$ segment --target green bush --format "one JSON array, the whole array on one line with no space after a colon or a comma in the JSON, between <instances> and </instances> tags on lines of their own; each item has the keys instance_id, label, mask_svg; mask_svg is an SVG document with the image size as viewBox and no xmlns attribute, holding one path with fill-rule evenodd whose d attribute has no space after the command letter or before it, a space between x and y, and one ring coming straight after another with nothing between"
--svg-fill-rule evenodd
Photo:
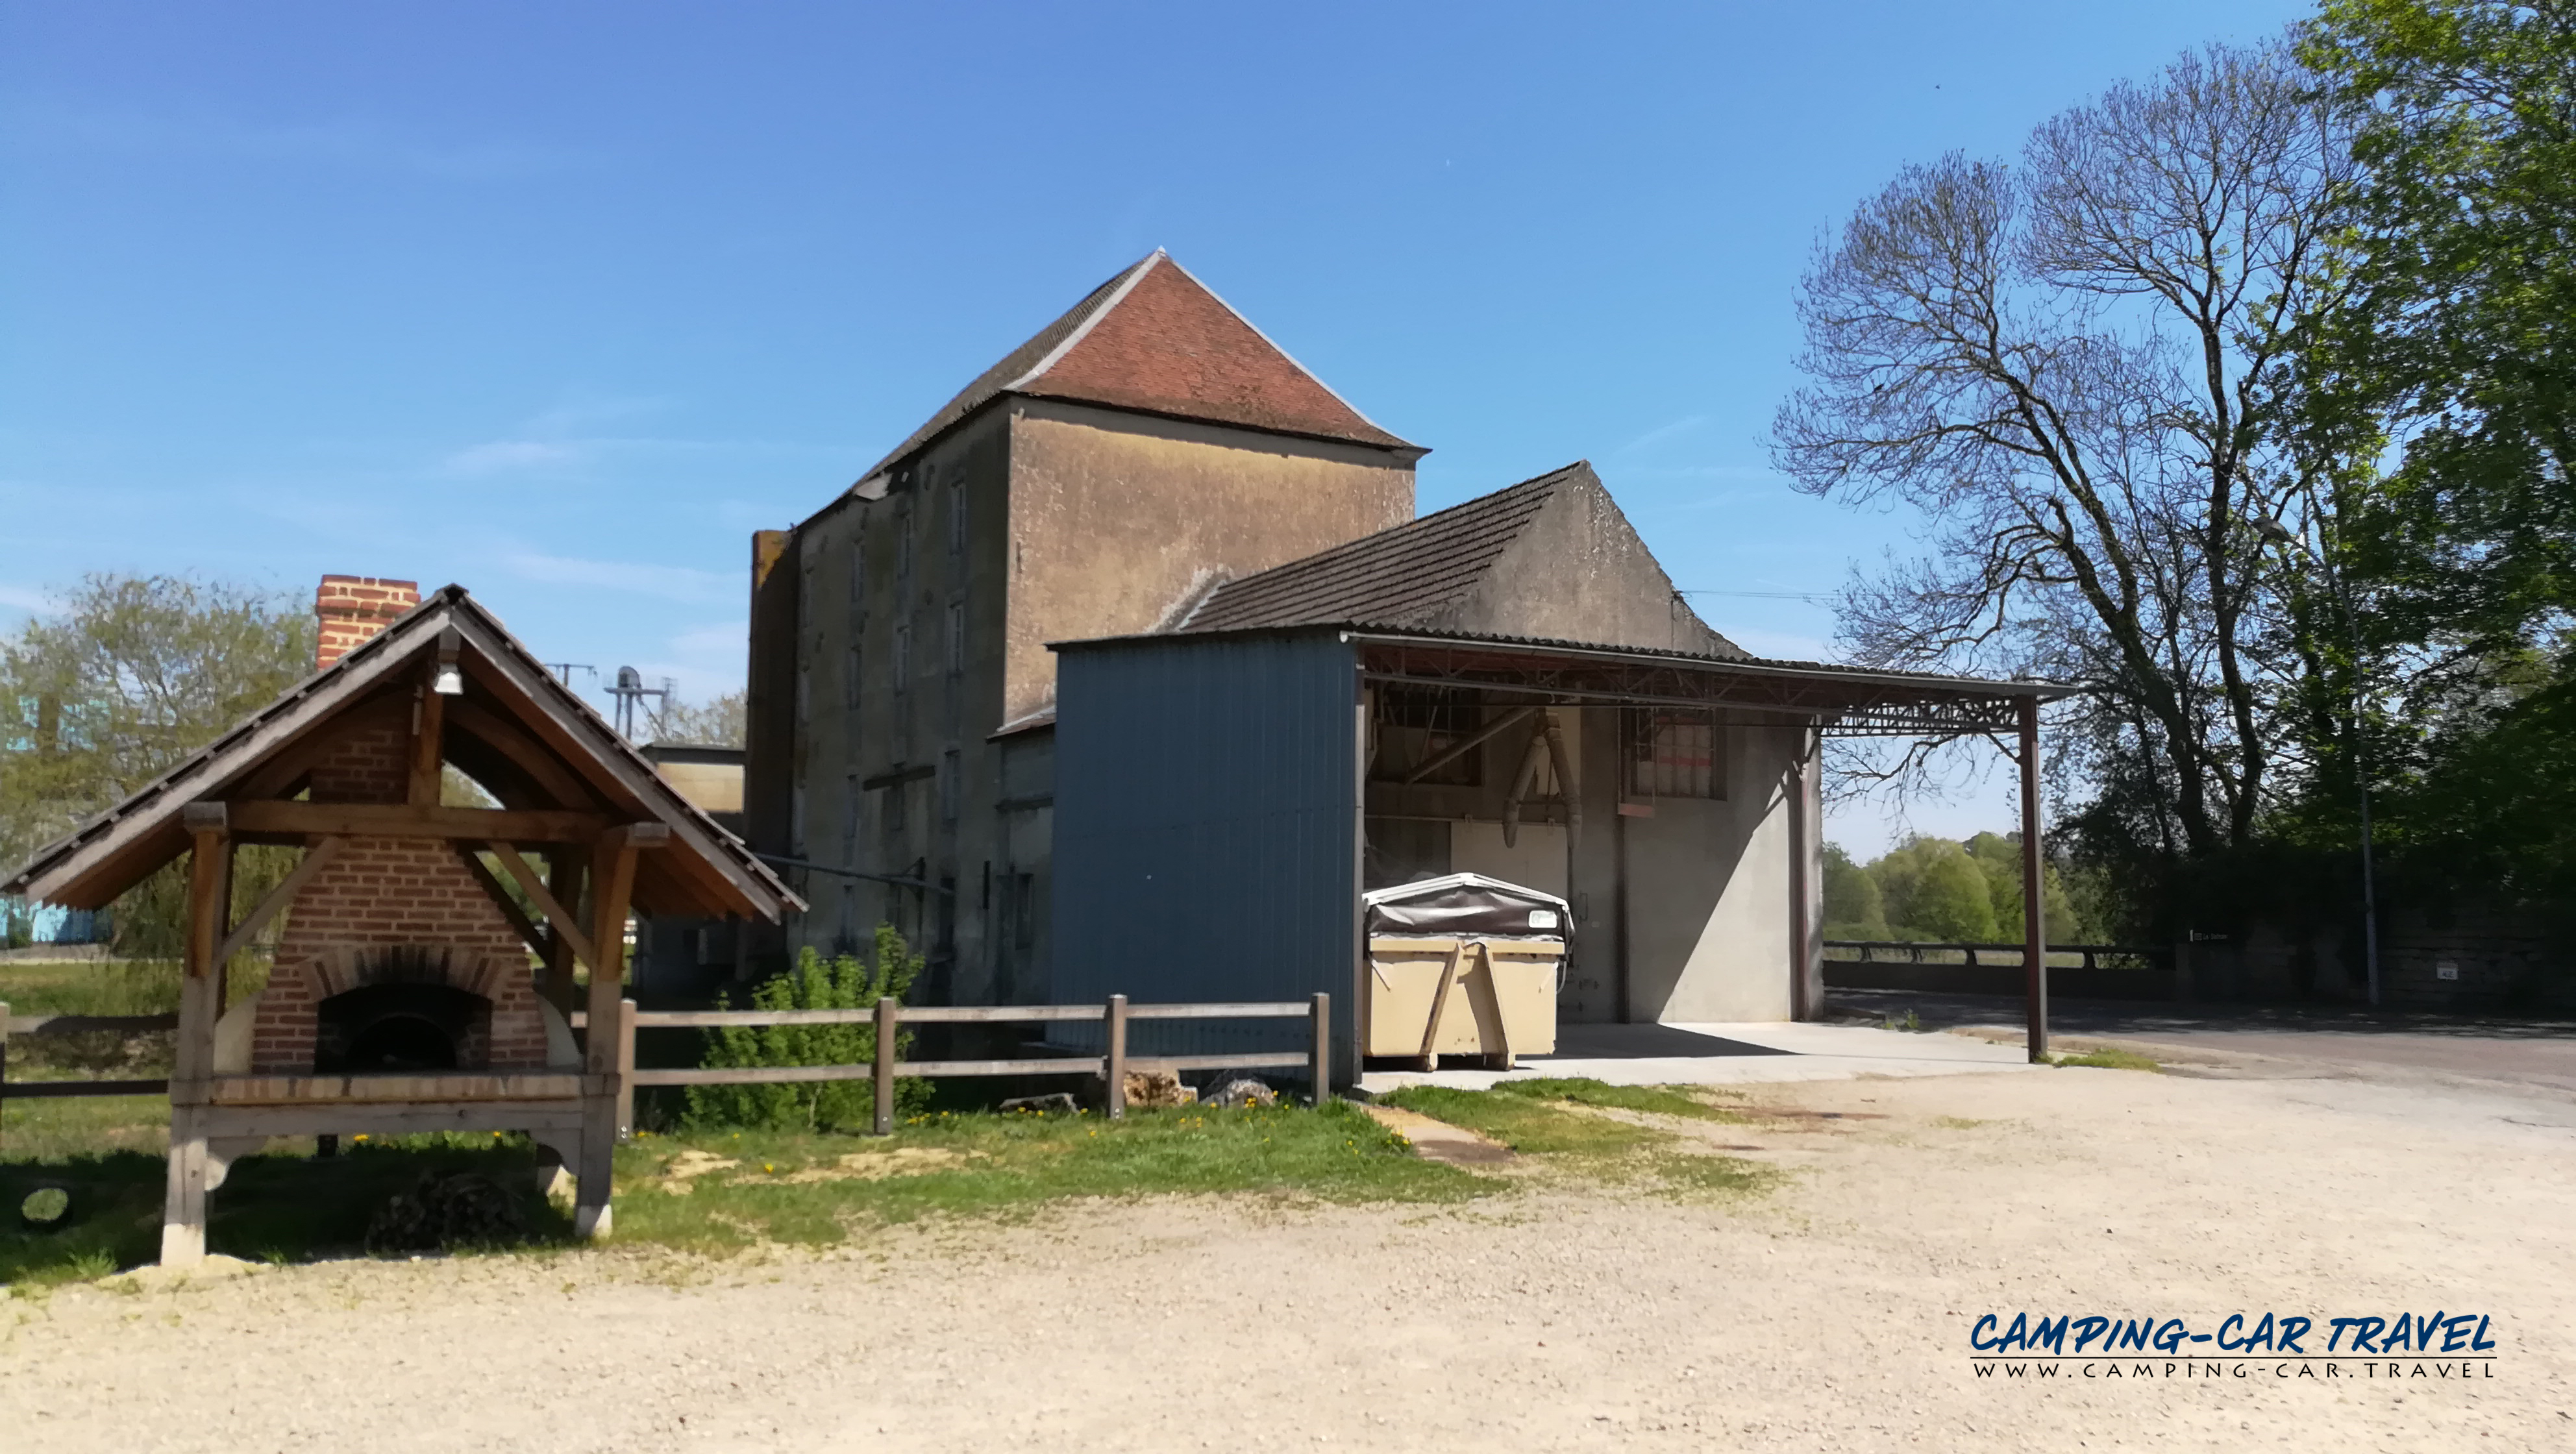
<instances>
[{"instance_id":1,"label":"green bush","mask_svg":"<svg viewBox=\"0 0 2576 1454\"><path fill-rule=\"evenodd\" d=\"M692 1086L686 1093L688 1123L698 1126L734 1126L782 1131L862 1128L873 1124L875 1108L872 1080L861 1079L774 1085ZM749 1007L758 1010L871 1009L881 997L904 998L925 964L890 925L879 925L869 962L848 954L826 961L808 947L794 969L754 988ZM713 1068L868 1064L874 1060L877 1033L872 1023L812 1025L725 1026L710 1028L700 1066ZM905 1115L927 1107L931 1095L926 1081L909 1078L896 1082L896 1114ZM903 1058L910 1046L911 1032L897 1031L896 1055Z\"/></svg>"}]
</instances>

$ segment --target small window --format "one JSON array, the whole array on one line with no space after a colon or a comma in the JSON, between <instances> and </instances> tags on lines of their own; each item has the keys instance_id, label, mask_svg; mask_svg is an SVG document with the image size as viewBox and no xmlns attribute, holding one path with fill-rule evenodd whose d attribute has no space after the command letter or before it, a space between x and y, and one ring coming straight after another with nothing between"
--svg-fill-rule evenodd
<instances>
[{"instance_id":1,"label":"small window","mask_svg":"<svg viewBox=\"0 0 2576 1454\"><path fill-rule=\"evenodd\" d=\"M898 781L883 790L882 828L889 841L899 839L907 826L907 806L909 783Z\"/></svg>"},{"instance_id":2,"label":"small window","mask_svg":"<svg viewBox=\"0 0 2576 1454\"><path fill-rule=\"evenodd\" d=\"M948 605L946 619L946 672L952 676L962 675L964 669L966 653L966 609L964 601L953 601Z\"/></svg>"},{"instance_id":3,"label":"small window","mask_svg":"<svg viewBox=\"0 0 2576 1454\"><path fill-rule=\"evenodd\" d=\"M941 816L943 821L952 824L956 822L960 813L961 783L961 754L953 749L944 752L939 777Z\"/></svg>"},{"instance_id":4,"label":"small window","mask_svg":"<svg viewBox=\"0 0 2576 1454\"><path fill-rule=\"evenodd\" d=\"M844 707L855 710L861 705L862 689L862 661L860 648L853 644L845 651L844 674Z\"/></svg>"},{"instance_id":5,"label":"small window","mask_svg":"<svg viewBox=\"0 0 2576 1454\"><path fill-rule=\"evenodd\" d=\"M915 553L911 519L908 512L897 516L895 522L897 591L900 598L910 597L914 573ZM897 605L899 610L903 603L899 598Z\"/></svg>"},{"instance_id":6,"label":"small window","mask_svg":"<svg viewBox=\"0 0 2576 1454\"><path fill-rule=\"evenodd\" d=\"M845 866L855 867L857 862L857 848L862 810L863 793L859 778L854 774L846 780L842 832L842 853Z\"/></svg>"},{"instance_id":7,"label":"small window","mask_svg":"<svg viewBox=\"0 0 2576 1454\"><path fill-rule=\"evenodd\" d=\"M864 612L865 605L866 575L862 540L854 538L847 553L847 604L854 617Z\"/></svg>"},{"instance_id":8,"label":"small window","mask_svg":"<svg viewBox=\"0 0 2576 1454\"><path fill-rule=\"evenodd\" d=\"M947 550L952 557L961 556L965 548L967 519L967 497L961 481L952 483L948 491L949 507L947 514L948 528Z\"/></svg>"},{"instance_id":9,"label":"small window","mask_svg":"<svg viewBox=\"0 0 2576 1454\"><path fill-rule=\"evenodd\" d=\"M905 690L911 673L912 631L909 622L896 625L893 635L893 685L897 693Z\"/></svg>"},{"instance_id":10,"label":"small window","mask_svg":"<svg viewBox=\"0 0 2576 1454\"><path fill-rule=\"evenodd\" d=\"M1637 709L1626 714L1627 748L1627 792L1630 797L1718 798L1723 796L1723 778L1717 766L1718 733L1707 714Z\"/></svg>"}]
</instances>

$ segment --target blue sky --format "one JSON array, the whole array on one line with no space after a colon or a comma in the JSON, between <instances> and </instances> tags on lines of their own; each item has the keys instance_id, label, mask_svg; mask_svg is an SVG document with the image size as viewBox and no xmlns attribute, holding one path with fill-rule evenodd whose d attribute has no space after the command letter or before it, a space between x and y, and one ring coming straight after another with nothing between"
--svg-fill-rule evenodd
<instances>
[{"instance_id":1,"label":"blue sky","mask_svg":"<svg viewBox=\"0 0 2576 1454\"><path fill-rule=\"evenodd\" d=\"M749 533L808 515L981 368L1118 268L1161 245L1378 422L1434 449L1419 471L1424 510L1589 457L1683 587L1707 617L1759 652L1830 655L1831 615L1807 600L1914 533L1914 522L1795 496L1768 468L1763 433L1795 374L1791 290L1814 241L1904 162L1954 150L2007 155L2034 122L2197 42L2271 34L2306 8L2272 3L1622 6L1137 6L34 4L0 0L0 630L85 570L193 570L304 591L326 570L466 583L547 659L636 666L699 697L740 683ZM2010 811L2000 778L1911 820L1927 832L2000 826ZM1833 836L1872 852L1895 827L1869 808L1838 811Z\"/></svg>"}]
</instances>

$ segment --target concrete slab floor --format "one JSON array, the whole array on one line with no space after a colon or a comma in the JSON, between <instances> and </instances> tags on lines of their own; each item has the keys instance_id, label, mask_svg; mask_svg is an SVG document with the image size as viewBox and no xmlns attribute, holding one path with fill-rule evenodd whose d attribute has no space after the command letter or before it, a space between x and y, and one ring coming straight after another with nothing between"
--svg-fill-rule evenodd
<instances>
[{"instance_id":1,"label":"concrete slab floor","mask_svg":"<svg viewBox=\"0 0 2576 1454\"><path fill-rule=\"evenodd\" d=\"M1554 1055L1524 1057L1512 1072L1462 1066L1431 1071L1372 1069L1361 1075L1361 1091L1376 1095L1411 1084L1482 1090L1505 1078L1586 1077L1612 1084L1736 1084L2033 1070L2022 1047L1939 1033L1912 1033L1867 1026L1767 1022L1562 1026Z\"/></svg>"}]
</instances>

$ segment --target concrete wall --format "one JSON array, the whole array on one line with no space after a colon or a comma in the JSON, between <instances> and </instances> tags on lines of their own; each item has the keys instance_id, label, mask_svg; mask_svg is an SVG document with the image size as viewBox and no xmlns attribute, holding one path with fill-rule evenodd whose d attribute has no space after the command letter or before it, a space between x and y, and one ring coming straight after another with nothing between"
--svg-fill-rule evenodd
<instances>
[{"instance_id":1,"label":"concrete wall","mask_svg":"<svg viewBox=\"0 0 2576 1454\"><path fill-rule=\"evenodd\" d=\"M1795 765L1801 734L1791 729L1741 727L1725 729L1727 797L1722 800L1659 799L1652 818L1625 818L1632 1016L1638 1020L1761 1021L1791 1019L1797 1007L1791 888L1791 795L1805 790Z\"/></svg>"},{"instance_id":2,"label":"concrete wall","mask_svg":"<svg viewBox=\"0 0 2576 1454\"><path fill-rule=\"evenodd\" d=\"M869 494L848 493L788 534L765 531L756 544L745 809L755 848L878 875L925 874L935 887L926 891L797 870L789 880L813 907L762 946L773 968L806 946L825 952L866 942L878 922L891 922L933 958L925 1002L1049 1000L1053 740L1047 732L994 734L1053 702L1055 662L1046 642L1145 632L1206 581L1265 569L1411 518L1412 452L1313 442L1051 401L1013 399L984 410L895 466Z\"/></svg>"},{"instance_id":3,"label":"concrete wall","mask_svg":"<svg viewBox=\"0 0 2576 1454\"><path fill-rule=\"evenodd\" d=\"M1404 522L1413 517L1414 481L1410 458L1391 451L1256 433L1052 401L1014 401L1008 615L1003 709L1006 719L1034 711L1053 699L1055 663L1046 642L1147 632L1213 582L1265 570Z\"/></svg>"},{"instance_id":4,"label":"concrete wall","mask_svg":"<svg viewBox=\"0 0 2576 1454\"><path fill-rule=\"evenodd\" d=\"M1460 611L1441 625L1462 631L1697 652L1722 652L1728 649L1675 592L1674 585L1605 489L1586 472L1557 486L1541 513L1523 529Z\"/></svg>"}]
</instances>

